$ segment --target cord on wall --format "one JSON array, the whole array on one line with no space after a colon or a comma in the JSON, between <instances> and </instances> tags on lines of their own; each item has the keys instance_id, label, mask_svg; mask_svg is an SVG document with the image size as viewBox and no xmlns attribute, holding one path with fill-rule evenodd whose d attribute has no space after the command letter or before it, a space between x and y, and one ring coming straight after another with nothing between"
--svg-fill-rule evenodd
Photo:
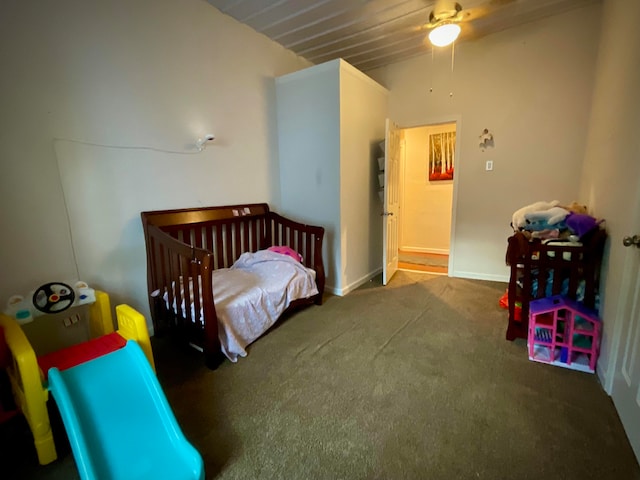
<instances>
[{"instance_id":1,"label":"cord on wall","mask_svg":"<svg viewBox=\"0 0 640 480\"><path fill-rule=\"evenodd\" d=\"M195 144L197 151L175 151L146 146L128 146L105 144L72 139L61 138L53 137L53 147L56 164L56 168L58 175L58 180L61 187L63 200L67 223L67 227L70 239L73 260L76 272L77 278L81 278L79 268L76 252L76 246L74 240L69 209L61 173L57 150L56 149L56 143L61 142L65 142L90 146L113 149L126 150L143 150L182 155L193 155L198 154L204 150L206 143L215 139L214 134L206 134L203 139L198 139Z\"/></svg>"},{"instance_id":2,"label":"cord on wall","mask_svg":"<svg viewBox=\"0 0 640 480\"><path fill-rule=\"evenodd\" d=\"M163 149L149 146L133 146L106 144L73 139L59 138L53 138L54 145L57 142L66 142L90 146L105 148L124 150L143 150L182 155L193 155L198 154L204 150L207 142L215 140L215 136L212 134L207 134L203 138L199 138L195 143L196 151L179 151Z\"/></svg>"},{"instance_id":3,"label":"cord on wall","mask_svg":"<svg viewBox=\"0 0 640 480\"><path fill-rule=\"evenodd\" d=\"M58 181L60 186L67 223L67 227L70 240L72 255L73 260L76 272L76 278L78 279L83 278L80 276L79 265L76 253L76 246L74 242L73 232L66 193L64 188L58 155L55 144L56 144L56 140L62 140L54 138L53 145L53 150L56 163L56 168L58 175Z\"/></svg>"}]
</instances>

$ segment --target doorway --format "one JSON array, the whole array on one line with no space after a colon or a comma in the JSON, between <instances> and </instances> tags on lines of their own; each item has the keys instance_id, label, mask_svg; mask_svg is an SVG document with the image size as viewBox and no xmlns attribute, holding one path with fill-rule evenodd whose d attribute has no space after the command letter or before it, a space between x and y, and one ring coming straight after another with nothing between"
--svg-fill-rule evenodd
<instances>
[{"instance_id":1,"label":"doorway","mask_svg":"<svg viewBox=\"0 0 640 480\"><path fill-rule=\"evenodd\" d=\"M402 128L399 234L398 269L442 275L449 275L452 217L456 151L456 121L405 128Z\"/></svg>"}]
</instances>

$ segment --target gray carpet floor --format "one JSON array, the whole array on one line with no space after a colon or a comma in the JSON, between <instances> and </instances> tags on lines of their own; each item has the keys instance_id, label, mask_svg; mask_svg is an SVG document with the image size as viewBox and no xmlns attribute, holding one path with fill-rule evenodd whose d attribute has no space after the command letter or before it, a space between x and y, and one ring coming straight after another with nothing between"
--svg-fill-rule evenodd
<instances>
[{"instance_id":1,"label":"gray carpet floor","mask_svg":"<svg viewBox=\"0 0 640 480\"><path fill-rule=\"evenodd\" d=\"M593 375L528 361L525 341L505 341L506 312L497 305L506 284L453 278L400 271L385 288L376 279L344 297L328 297L322 307L313 306L291 316L250 347L248 356L233 364L227 362L215 371L206 370L197 351L177 348L165 340L153 340L159 379L186 435L203 456L208 479L589 479L640 479L639 468L612 403ZM52 465L38 468L29 446L27 435L18 433L2 469L11 474L1 478L78 479L72 456L68 452Z\"/></svg>"}]
</instances>

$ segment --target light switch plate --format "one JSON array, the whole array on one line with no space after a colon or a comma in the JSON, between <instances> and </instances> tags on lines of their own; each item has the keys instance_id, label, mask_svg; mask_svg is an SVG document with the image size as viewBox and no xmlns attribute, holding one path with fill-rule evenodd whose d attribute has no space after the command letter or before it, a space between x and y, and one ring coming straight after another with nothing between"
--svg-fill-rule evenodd
<instances>
[{"instance_id":1,"label":"light switch plate","mask_svg":"<svg viewBox=\"0 0 640 480\"><path fill-rule=\"evenodd\" d=\"M487 162L486 160L485 169L487 171L492 171L493 169L493 162L492 160L488 160Z\"/></svg>"}]
</instances>

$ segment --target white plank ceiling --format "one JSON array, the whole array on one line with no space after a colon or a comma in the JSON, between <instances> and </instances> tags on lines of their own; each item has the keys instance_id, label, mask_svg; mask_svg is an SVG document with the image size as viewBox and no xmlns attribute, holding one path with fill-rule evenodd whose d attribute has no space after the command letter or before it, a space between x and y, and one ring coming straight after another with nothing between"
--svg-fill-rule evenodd
<instances>
[{"instance_id":1,"label":"white plank ceiling","mask_svg":"<svg viewBox=\"0 0 640 480\"><path fill-rule=\"evenodd\" d=\"M429 15L435 5L436 0L206 0L214 7L316 64L341 57L362 71L366 71L429 52L431 47L427 40ZM462 31L457 42L471 41L486 35L595 3L601 0L458 0L465 17L461 23Z\"/></svg>"}]
</instances>

